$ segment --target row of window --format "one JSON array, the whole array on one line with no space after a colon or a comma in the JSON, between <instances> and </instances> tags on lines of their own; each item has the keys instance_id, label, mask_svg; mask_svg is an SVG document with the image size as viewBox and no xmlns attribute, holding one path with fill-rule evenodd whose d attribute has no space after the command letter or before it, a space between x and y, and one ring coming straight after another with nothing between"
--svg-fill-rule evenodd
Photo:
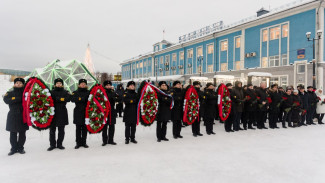
<instances>
[{"instance_id":1,"label":"row of window","mask_svg":"<svg viewBox=\"0 0 325 183\"><path fill-rule=\"evenodd\" d=\"M267 57L262 57L261 67L262 66L264 68L268 67L285 66L289 64L288 62L288 58L287 54L282 54L280 59L280 55L271 56Z\"/></svg>"},{"instance_id":2,"label":"row of window","mask_svg":"<svg viewBox=\"0 0 325 183\"><path fill-rule=\"evenodd\" d=\"M283 24L281 25L270 28L264 29L262 30L263 42L265 42L269 40L275 40L280 38L280 34L282 29L282 38L284 38L288 37L288 35L289 29L288 24Z\"/></svg>"}]
</instances>

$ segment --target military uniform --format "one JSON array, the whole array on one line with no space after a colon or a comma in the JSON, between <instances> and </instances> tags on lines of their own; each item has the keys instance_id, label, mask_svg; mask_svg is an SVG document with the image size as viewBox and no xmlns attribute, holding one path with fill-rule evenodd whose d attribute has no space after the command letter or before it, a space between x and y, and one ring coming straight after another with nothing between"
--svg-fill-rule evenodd
<instances>
[{"instance_id":1,"label":"military uniform","mask_svg":"<svg viewBox=\"0 0 325 183\"><path fill-rule=\"evenodd\" d=\"M171 119L173 123L173 134L174 138L182 138L181 134L180 136L182 126L183 112L184 98L184 94L181 88L172 88L170 92L174 100L174 107L172 108L171 115ZM174 87L178 82L177 81L173 83Z\"/></svg>"},{"instance_id":2,"label":"military uniform","mask_svg":"<svg viewBox=\"0 0 325 183\"><path fill-rule=\"evenodd\" d=\"M206 131L208 135L215 134L213 131L213 122L217 115L217 104L218 96L216 92L211 89L206 89L204 94L205 98L205 108L204 115L203 117L206 128ZM211 84L212 86L212 83L208 83L207 86L208 88Z\"/></svg>"}]
</instances>

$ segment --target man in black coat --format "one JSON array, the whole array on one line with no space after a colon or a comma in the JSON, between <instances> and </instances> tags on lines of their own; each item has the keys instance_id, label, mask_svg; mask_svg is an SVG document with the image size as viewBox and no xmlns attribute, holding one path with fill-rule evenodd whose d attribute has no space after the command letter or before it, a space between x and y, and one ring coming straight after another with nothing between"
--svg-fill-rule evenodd
<instances>
[{"instance_id":1,"label":"man in black coat","mask_svg":"<svg viewBox=\"0 0 325 183\"><path fill-rule=\"evenodd\" d=\"M50 129L49 133L50 147L46 150L51 151L57 147L58 148L62 150L66 148L62 145L62 144L65 134L64 128L65 130L65 125L69 125L68 118L68 114L67 110L66 105L70 100L70 95L68 91L64 89L64 83L62 79L58 78L54 80L54 89L51 91L51 95L54 101L55 114L54 115ZM56 128L58 128L58 138L56 141Z\"/></svg>"},{"instance_id":2,"label":"man in black coat","mask_svg":"<svg viewBox=\"0 0 325 183\"><path fill-rule=\"evenodd\" d=\"M173 83L173 87L170 92L170 93L173 97L174 101L174 106L172 109L171 113L171 117L173 124L173 136L175 139L180 138L184 138L179 134L181 133L183 114L184 96L182 90L182 86L180 82L181 81L174 81Z\"/></svg>"},{"instance_id":3,"label":"man in black coat","mask_svg":"<svg viewBox=\"0 0 325 183\"><path fill-rule=\"evenodd\" d=\"M102 138L103 142L102 146L104 146L107 144L116 145L116 143L114 141L115 126L116 122L117 113L115 109L115 102L118 101L119 96L118 95L113 89L111 81L104 81L103 85L106 91L107 96L110 103L111 110L110 114L112 115L110 116L108 116L107 122L104 127L102 131ZM108 128L109 126L109 130Z\"/></svg>"},{"instance_id":4,"label":"man in black coat","mask_svg":"<svg viewBox=\"0 0 325 183\"><path fill-rule=\"evenodd\" d=\"M231 95L232 104L232 108L231 111L232 109L234 113L233 130L235 131L242 130L244 129L240 128L240 122L244 106L244 104L245 100L242 86L242 82L238 81L235 82L235 86L232 90Z\"/></svg>"},{"instance_id":5,"label":"man in black coat","mask_svg":"<svg viewBox=\"0 0 325 183\"><path fill-rule=\"evenodd\" d=\"M10 132L10 139L11 149L9 153L7 154L10 156L18 152L21 154L25 153L24 149L24 145L26 140L26 132L29 128L27 124L23 122L23 107L22 105L23 95L25 80L21 78L15 78L14 83L13 90L6 93L3 99L5 103L9 105L9 111L7 117L6 130ZM19 137L16 136L18 135Z\"/></svg>"},{"instance_id":6,"label":"man in black coat","mask_svg":"<svg viewBox=\"0 0 325 183\"><path fill-rule=\"evenodd\" d=\"M125 105L123 118L123 122L125 122L125 144L129 144L130 139L131 137L131 142L136 144L137 142L135 139L136 128L137 122L137 107L139 99L139 98L135 90L135 82L133 81L129 81L127 84L127 88L123 95L123 101Z\"/></svg>"},{"instance_id":7,"label":"man in black coat","mask_svg":"<svg viewBox=\"0 0 325 183\"><path fill-rule=\"evenodd\" d=\"M314 116L316 112L316 108L318 100L317 96L314 91L312 86L308 86L307 88L308 104L309 107L307 111L307 125L315 125L315 123L313 121Z\"/></svg>"},{"instance_id":8,"label":"man in black coat","mask_svg":"<svg viewBox=\"0 0 325 183\"><path fill-rule=\"evenodd\" d=\"M266 88L266 83L262 82L260 85L260 87L256 89L256 95L258 100L257 101L257 128L260 129L267 129L265 126L264 121L265 123L267 111L269 106L267 98L268 96Z\"/></svg>"},{"instance_id":9,"label":"man in black coat","mask_svg":"<svg viewBox=\"0 0 325 183\"><path fill-rule=\"evenodd\" d=\"M307 111L309 107L308 102L308 96L303 85L302 84L299 88L299 96L301 100L302 104L301 107L302 109ZM305 122L306 120L306 115L302 115L301 118L300 124L298 125L302 126L302 125L306 126Z\"/></svg>"},{"instance_id":10,"label":"man in black coat","mask_svg":"<svg viewBox=\"0 0 325 183\"><path fill-rule=\"evenodd\" d=\"M244 95L246 99L244 106L245 111L245 117L243 122L243 126L246 131L248 125L248 129L256 130L253 128L253 124L256 123L256 108L257 98L252 84L248 84L246 90L244 90Z\"/></svg>"},{"instance_id":11,"label":"man in black coat","mask_svg":"<svg viewBox=\"0 0 325 183\"><path fill-rule=\"evenodd\" d=\"M157 142L161 142L161 140L165 141L169 141L170 140L166 138L167 128L167 123L170 119L171 121L171 112L170 105L171 107L172 98L161 94L162 93L158 93L158 110L156 118L157 122L156 134L157 138ZM159 87L164 93L169 94L167 83L164 81L160 81L159 83Z\"/></svg>"},{"instance_id":12,"label":"man in black coat","mask_svg":"<svg viewBox=\"0 0 325 183\"><path fill-rule=\"evenodd\" d=\"M123 84L121 84L117 85L117 87L116 92L118 96L119 96L117 101L115 101L119 103L116 106L116 111L119 115L119 117L122 117L123 107L123 99L122 101L124 92Z\"/></svg>"},{"instance_id":13,"label":"man in black coat","mask_svg":"<svg viewBox=\"0 0 325 183\"><path fill-rule=\"evenodd\" d=\"M85 79L80 79L79 82L78 89L72 93L71 102L75 103L74 114L74 120L73 122L76 126L76 144L75 149L77 149L82 146L86 148L90 147L86 144L87 134L87 128L85 122L85 112L89 96L89 91L87 88L87 80Z\"/></svg>"},{"instance_id":14,"label":"man in black coat","mask_svg":"<svg viewBox=\"0 0 325 183\"><path fill-rule=\"evenodd\" d=\"M280 128L278 126L277 128L278 117L279 115L282 98L282 96L279 92L278 90L278 86L277 84L273 84L270 89L269 92L270 97L272 102L269 105L269 127L272 129Z\"/></svg>"},{"instance_id":15,"label":"man in black coat","mask_svg":"<svg viewBox=\"0 0 325 183\"><path fill-rule=\"evenodd\" d=\"M204 115L203 117L206 128L206 131L208 135L215 134L215 132L213 132L213 122L217 115L217 104L218 96L216 92L213 90L215 90L215 86L211 83L207 83L206 85L206 89L204 94L205 96L205 108Z\"/></svg>"},{"instance_id":16,"label":"man in black coat","mask_svg":"<svg viewBox=\"0 0 325 183\"><path fill-rule=\"evenodd\" d=\"M291 122L292 113L293 101L293 97L291 91L292 91L291 88L287 88L286 90L286 94L285 92L282 97L283 99L282 105L284 112L283 118L282 121L282 126L283 128L287 128L285 123L288 122L288 126L291 127L292 127Z\"/></svg>"},{"instance_id":17,"label":"man in black coat","mask_svg":"<svg viewBox=\"0 0 325 183\"><path fill-rule=\"evenodd\" d=\"M232 126L234 118L234 111L232 108L231 111L229 115L224 124L225 130L227 132L235 132L232 130ZM229 93L233 93L232 92L233 85L231 83L227 83L226 86L229 91Z\"/></svg>"},{"instance_id":18,"label":"man in black coat","mask_svg":"<svg viewBox=\"0 0 325 183\"><path fill-rule=\"evenodd\" d=\"M199 115L198 120L194 120L196 121L192 124L192 132L194 137L201 136L203 136L204 135L200 133L200 120L202 119L200 119L204 114L204 103L205 105L204 97L204 93L199 89L202 87L200 82L198 81L194 81L193 84L194 87L197 92L197 93L199 97L199 104L200 108L199 111Z\"/></svg>"}]
</instances>

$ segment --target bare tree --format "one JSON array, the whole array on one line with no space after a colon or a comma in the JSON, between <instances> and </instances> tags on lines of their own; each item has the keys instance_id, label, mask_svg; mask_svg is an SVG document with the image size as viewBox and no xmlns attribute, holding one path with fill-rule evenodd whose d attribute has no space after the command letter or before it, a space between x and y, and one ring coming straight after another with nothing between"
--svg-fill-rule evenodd
<instances>
[{"instance_id":1,"label":"bare tree","mask_svg":"<svg viewBox=\"0 0 325 183\"><path fill-rule=\"evenodd\" d=\"M108 73L104 72L106 73L101 73L101 78L100 83L102 83L107 80L110 80L109 77Z\"/></svg>"}]
</instances>

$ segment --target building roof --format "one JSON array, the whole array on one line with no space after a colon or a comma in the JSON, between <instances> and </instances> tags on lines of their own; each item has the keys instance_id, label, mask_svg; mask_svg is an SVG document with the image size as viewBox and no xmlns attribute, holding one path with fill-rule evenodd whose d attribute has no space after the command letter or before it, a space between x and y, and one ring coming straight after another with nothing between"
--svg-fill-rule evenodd
<instances>
[{"instance_id":1,"label":"building roof","mask_svg":"<svg viewBox=\"0 0 325 183\"><path fill-rule=\"evenodd\" d=\"M0 69L0 73L6 74L7 75L22 76L26 76L30 74L30 72L28 71L15 70L11 69Z\"/></svg>"}]
</instances>

